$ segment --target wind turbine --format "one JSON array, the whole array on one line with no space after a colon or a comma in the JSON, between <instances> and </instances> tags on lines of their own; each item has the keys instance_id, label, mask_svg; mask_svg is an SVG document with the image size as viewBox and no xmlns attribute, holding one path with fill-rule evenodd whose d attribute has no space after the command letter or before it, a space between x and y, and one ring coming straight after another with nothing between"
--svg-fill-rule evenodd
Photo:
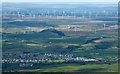
<instances>
[{"instance_id":1,"label":"wind turbine","mask_svg":"<svg viewBox=\"0 0 120 74\"><path fill-rule=\"evenodd\" d=\"M106 28L106 24L104 24L104 30Z\"/></svg>"},{"instance_id":2,"label":"wind turbine","mask_svg":"<svg viewBox=\"0 0 120 74\"><path fill-rule=\"evenodd\" d=\"M37 15L33 14L33 18L37 17L35 16Z\"/></svg>"},{"instance_id":3,"label":"wind turbine","mask_svg":"<svg viewBox=\"0 0 120 74\"><path fill-rule=\"evenodd\" d=\"M17 13L18 17L20 17L20 13L18 11Z\"/></svg>"},{"instance_id":4,"label":"wind turbine","mask_svg":"<svg viewBox=\"0 0 120 74\"><path fill-rule=\"evenodd\" d=\"M65 12L65 11L62 12L64 16Z\"/></svg>"},{"instance_id":5,"label":"wind turbine","mask_svg":"<svg viewBox=\"0 0 120 74\"><path fill-rule=\"evenodd\" d=\"M67 29L68 27L68 32L70 28L70 25L68 25Z\"/></svg>"},{"instance_id":6,"label":"wind turbine","mask_svg":"<svg viewBox=\"0 0 120 74\"><path fill-rule=\"evenodd\" d=\"M106 11L104 9L103 13L106 14Z\"/></svg>"},{"instance_id":7,"label":"wind turbine","mask_svg":"<svg viewBox=\"0 0 120 74\"><path fill-rule=\"evenodd\" d=\"M22 19L23 19L25 15L23 13L22 15Z\"/></svg>"}]
</instances>

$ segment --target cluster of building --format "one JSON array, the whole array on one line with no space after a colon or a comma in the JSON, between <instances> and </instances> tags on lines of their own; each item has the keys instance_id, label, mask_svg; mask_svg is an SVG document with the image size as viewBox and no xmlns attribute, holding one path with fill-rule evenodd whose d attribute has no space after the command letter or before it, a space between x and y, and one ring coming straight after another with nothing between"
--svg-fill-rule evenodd
<instances>
[{"instance_id":1,"label":"cluster of building","mask_svg":"<svg viewBox=\"0 0 120 74\"><path fill-rule=\"evenodd\" d=\"M81 57L74 57L74 55L72 54L46 54L32 53L24 53L19 55L15 54L6 54L6 57L4 54L5 59L4 57L2 61L4 63L19 63L28 62L26 63L33 62L34 63L41 62L45 61L52 62L52 60L66 60L64 61L73 60L77 61L75 60L79 61L77 60L82 61L97 61L94 59L89 59ZM9 58L13 56L16 56L16 58Z\"/></svg>"},{"instance_id":2,"label":"cluster of building","mask_svg":"<svg viewBox=\"0 0 120 74\"><path fill-rule=\"evenodd\" d=\"M26 67L31 66L32 68L33 64L34 63L38 63L42 62L40 63L50 62L54 62L54 60L65 60L63 61L66 62L73 60L71 61L83 61L83 62L98 61L104 62L111 61L118 61L118 58L116 57L102 58L90 58L80 57L76 57L72 54L45 54L33 53L25 52L25 53L17 55L18 54L5 54L2 60L2 63L19 63L19 66L22 67ZM17 58L12 58L15 56ZM57 61L59 62L61 61Z\"/></svg>"}]
</instances>

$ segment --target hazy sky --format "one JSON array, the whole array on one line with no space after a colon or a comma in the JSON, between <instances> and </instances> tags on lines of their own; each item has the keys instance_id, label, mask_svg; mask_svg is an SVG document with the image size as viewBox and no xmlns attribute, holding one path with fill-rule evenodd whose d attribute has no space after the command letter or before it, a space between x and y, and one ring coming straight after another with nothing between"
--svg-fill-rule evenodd
<instances>
[{"instance_id":1,"label":"hazy sky","mask_svg":"<svg viewBox=\"0 0 120 74\"><path fill-rule=\"evenodd\" d=\"M2 0L2 2L119 2L120 0Z\"/></svg>"}]
</instances>

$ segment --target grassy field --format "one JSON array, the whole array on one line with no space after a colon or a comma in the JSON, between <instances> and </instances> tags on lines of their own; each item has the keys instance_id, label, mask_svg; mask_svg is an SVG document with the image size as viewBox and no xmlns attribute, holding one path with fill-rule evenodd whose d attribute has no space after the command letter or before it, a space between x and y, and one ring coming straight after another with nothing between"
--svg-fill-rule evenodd
<instances>
[{"instance_id":1,"label":"grassy field","mask_svg":"<svg viewBox=\"0 0 120 74\"><path fill-rule=\"evenodd\" d=\"M117 72L118 70L118 64L106 65L108 64L101 64L103 65L99 64L98 65L96 64L90 65L86 65L72 64L67 64L67 66L51 67L50 67L46 68L48 67L39 69L23 70L18 70L18 72L69 72L67 71L72 72L77 72L75 71L82 72Z\"/></svg>"}]
</instances>

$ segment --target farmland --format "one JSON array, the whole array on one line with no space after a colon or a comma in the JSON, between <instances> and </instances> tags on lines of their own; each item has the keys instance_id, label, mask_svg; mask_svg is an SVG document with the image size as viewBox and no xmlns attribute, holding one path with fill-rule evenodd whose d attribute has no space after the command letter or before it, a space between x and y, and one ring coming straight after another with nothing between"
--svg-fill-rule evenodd
<instances>
[{"instance_id":1,"label":"farmland","mask_svg":"<svg viewBox=\"0 0 120 74\"><path fill-rule=\"evenodd\" d=\"M32 7L25 6L21 3L16 6L13 5L17 5L13 3L5 4L7 3L3 4L3 24L2 45L3 61L2 59L3 65L3 72L57 72L109 72L117 72L118 66L118 28L117 9L117 5L114 4L109 7L109 4L99 4L104 6L99 8L96 4L83 6L85 5L83 4L73 4L73 6L70 4L67 6L63 4L62 7L59 3L58 5L54 4L50 7L45 4L39 5L32 4L33 7ZM73 7L68 7L69 5ZM56 8L53 7L56 6Z\"/></svg>"}]
</instances>

